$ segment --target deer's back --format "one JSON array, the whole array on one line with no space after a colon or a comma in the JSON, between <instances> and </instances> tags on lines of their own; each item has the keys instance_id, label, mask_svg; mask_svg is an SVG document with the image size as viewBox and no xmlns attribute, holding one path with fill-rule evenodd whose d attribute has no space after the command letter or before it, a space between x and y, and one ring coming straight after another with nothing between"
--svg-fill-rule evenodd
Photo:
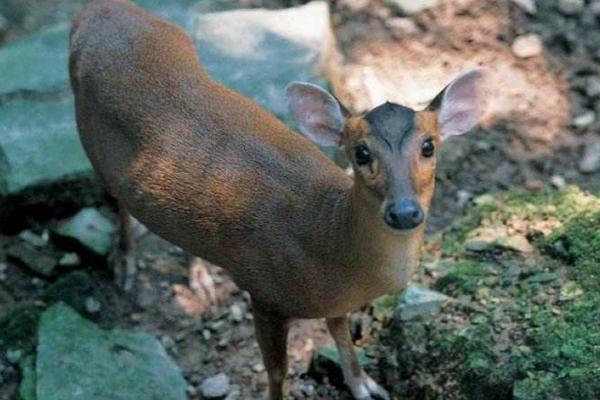
<instances>
[{"instance_id":1,"label":"deer's back","mask_svg":"<svg viewBox=\"0 0 600 400\"><path fill-rule=\"evenodd\" d=\"M154 232L194 254L227 268L240 286L252 292L262 291L261 286L297 279L295 290L307 294L306 273L316 275L327 272L326 258L318 244L328 241L327 212L352 184L350 179L312 144L292 131L260 106L214 82L199 65L194 45L183 31L122 0L103 0L91 4L76 20L72 29L70 71L76 102L77 120L82 142L98 174L113 195Z\"/></svg>"}]
</instances>

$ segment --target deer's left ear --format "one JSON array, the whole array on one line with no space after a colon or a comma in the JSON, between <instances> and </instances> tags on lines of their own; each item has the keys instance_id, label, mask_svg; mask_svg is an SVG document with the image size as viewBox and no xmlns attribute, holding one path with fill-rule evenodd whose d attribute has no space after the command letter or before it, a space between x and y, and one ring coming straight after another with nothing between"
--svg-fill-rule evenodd
<instances>
[{"instance_id":1,"label":"deer's left ear","mask_svg":"<svg viewBox=\"0 0 600 400\"><path fill-rule=\"evenodd\" d=\"M484 103L482 86L482 82L485 75L483 69L475 69L466 72L460 75L450 83L447 86L443 91L439 93L427 108L428 111L438 111L438 119L442 140L452 136L464 134L473 128L479 120L484 110Z\"/></svg>"}]
</instances>

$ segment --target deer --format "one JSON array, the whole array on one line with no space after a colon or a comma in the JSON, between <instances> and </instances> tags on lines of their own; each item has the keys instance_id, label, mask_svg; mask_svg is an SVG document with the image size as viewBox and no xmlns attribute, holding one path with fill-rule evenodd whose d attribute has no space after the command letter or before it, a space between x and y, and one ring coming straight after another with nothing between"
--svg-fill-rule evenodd
<instances>
[{"instance_id":1,"label":"deer","mask_svg":"<svg viewBox=\"0 0 600 400\"><path fill-rule=\"evenodd\" d=\"M352 114L331 93L311 83L291 82L286 90L289 108L300 133L294 131L260 105L213 80L203 68L192 41L184 31L125 0L95 0L74 19L71 32L69 70L80 140L101 182L117 200L122 224L122 243L131 248L129 220L132 215L156 234L193 255L225 268L239 288L250 293L255 332L268 377L268 397L273 400L285 398L284 382L288 368L287 339L291 321L323 317L339 351L344 380L355 399L389 398L389 394L366 373L358 362L349 330L348 315L383 294L404 289L418 265L420 250L434 191L437 155L444 139L469 132L481 119L483 68L468 70L454 79L421 112L389 101L359 115ZM318 146L342 146L355 172L352 177L323 154Z\"/></svg>"}]
</instances>

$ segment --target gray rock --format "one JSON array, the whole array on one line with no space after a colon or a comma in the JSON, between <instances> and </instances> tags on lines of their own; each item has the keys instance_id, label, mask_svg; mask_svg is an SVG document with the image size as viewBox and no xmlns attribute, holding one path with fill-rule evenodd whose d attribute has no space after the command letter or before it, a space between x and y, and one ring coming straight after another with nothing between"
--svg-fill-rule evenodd
<instances>
[{"instance_id":1,"label":"gray rock","mask_svg":"<svg viewBox=\"0 0 600 400\"><path fill-rule=\"evenodd\" d=\"M415 22L412 18L402 17L398 17L394 18L390 18L385 20L385 25L392 33L395 37L400 38L418 33L419 29Z\"/></svg>"},{"instance_id":2,"label":"gray rock","mask_svg":"<svg viewBox=\"0 0 600 400\"><path fill-rule=\"evenodd\" d=\"M78 266L81 262L81 260L78 254L76 253L65 253L59 260L58 264L60 265L58 266L69 268Z\"/></svg>"},{"instance_id":3,"label":"gray rock","mask_svg":"<svg viewBox=\"0 0 600 400\"><path fill-rule=\"evenodd\" d=\"M113 223L93 208L84 208L74 216L60 224L55 233L62 237L73 239L97 255L102 256L106 256L111 248L113 236L115 229Z\"/></svg>"},{"instance_id":4,"label":"gray rock","mask_svg":"<svg viewBox=\"0 0 600 400\"><path fill-rule=\"evenodd\" d=\"M203 398L208 399L216 399L225 397L229 393L230 389L230 380L228 376L224 373L220 373L208 378L203 381L200 388Z\"/></svg>"},{"instance_id":5,"label":"gray rock","mask_svg":"<svg viewBox=\"0 0 600 400\"><path fill-rule=\"evenodd\" d=\"M43 247L47 245L47 243L42 237L27 229L19 233L18 237L22 240L34 246L35 247L39 247L39 248Z\"/></svg>"},{"instance_id":6,"label":"gray rock","mask_svg":"<svg viewBox=\"0 0 600 400\"><path fill-rule=\"evenodd\" d=\"M193 37L197 44L202 64L215 79L232 88L252 98L272 112L289 123L285 88L292 80L307 81L323 85L327 83L322 75L328 67L335 52L335 42L330 23L329 9L326 2L316 1L300 7L278 10L255 9L251 10L238 10L201 15L197 16Z\"/></svg>"},{"instance_id":7,"label":"gray rock","mask_svg":"<svg viewBox=\"0 0 600 400\"><path fill-rule=\"evenodd\" d=\"M594 111L589 110L577 116L573 119L573 125L577 128L586 128L590 126L594 123L596 118L595 113Z\"/></svg>"},{"instance_id":8,"label":"gray rock","mask_svg":"<svg viewBox=\"0 0 600 400\"><path fill-rule=\"evenodd\" d=\"M527 12L532 15L537 13L537 6L535 0L511 0Z\"/></svg>"},{"instance_id":9,"label":"gray rock","mask_svg":"<svg viewBox=\"0 0 600 400\"><path fill-rule=\"evenodd\" d=\"M0 74L3 78L0 82L0 95L25 89L38 92L45 92L63 89L68 87L68 62L69 28L68 23L64 23L43 29L0 48Z\"/></svg>"},{"instance_id":10,"label":"gray rock","mask_svg":"<svg viewBox=\"0 0 600 400\"><path fill-rule=\"evenodd\" d=\"M401 301L398 305L395 311L395 317L402 321L414 320L420 317L430 315L437 314L440 310L441 306L451 298L441 293L413 284L409 284L404 293Z\"/></svg>"},{"instance_id":11,"label":"gray rock","mask_svg":"<svg viewBox=\"0 0 600 400\"><path fill-rule=\"evenodd\" d=\"M596 98L600 97L600 77L596 76L592 76L594 77L589 77L586 81L585 91L587 96L591 98Z\"/></svg>"},{"instance_id":12,"label":"gray rock","mask_svg":"<svg viewBox=\"0 0 600 400\"><path fill-rule=\"evenodd\" d=\"M18 242L9 246L6 253L9 257L19 262L36 274L45 277L50 277L54 275L57 262L53 257L42 250L26 242Z\"/></svg>"},{"instance_id":13,"label":"gray rock","mask_svg":"<svg viewBox=\"0 0 600 400\"><path fill-rule=\"evenodd\" d=\"M561 12L566 15L573 15L581 13L585 7L585 0L559 0L558 7Z\"/></svg>"},{"instance_id":14,"label":"gray rock","mask_svg":"<svg viewBox=\"0 0 600 400\"><path fill-rule=\"evenodd\" d=\"M588 143L585 148L583 156L579 163L579 168L581 172L588 173L592 173L600 170L600 142L594 142L592 143Z\"/></svg>"},{"instance_id":15,"label":"gray rock","mask_svg":"<svg viewBox=\"0 0 600 400\"><path fill-rule=\"evenodd\" d=\"M8 195L20 195L23 191L40 189L51 183L71 180L91 175L91 166L80 144L75 125L73 99L56 101L34 102L23 100L12 101L0 107L0 178L0 197ZM0 85L10 79L0 79ZM0 61L4 57L0 53Z\"/></svg>"},{"instance_id":16,"label":"gray rock","mask_svg":"<svg viewBox=\"0 0 600 400\"><path fill-rule=\"evenodd\" d=\"M540 55L543 50L543 46L541 38L536 34L528 34L517 37L514 42L513 41L512 50L515 55L520 58L528 58Z\"/></svg>"},{"instance_id":17,"label":"gray rock","mask_svg":"<svg viewBox=\"0 0 600 400\"><path fill-rule=\"evenodd\" d=\"M179 370L156 339L146 334L117 329L107 331L84 319L66 305L59 303L48 309L42 316L39 327L36 370L36 400L63 400L96 399L133 400L141 399L186 400L186 383Z\"/></svg>"},{"instance_id":18,"label":"gray rock","mask_svg":"<svg viewBox=\"0 0 600 400\"><path fill-rule=\"evenodd\" d=\"M438 0L384 0L385 4L396 9L406 15L412 15L417 14L423 11L434 7L441 2Z\"/></svg>"}]
</instances>

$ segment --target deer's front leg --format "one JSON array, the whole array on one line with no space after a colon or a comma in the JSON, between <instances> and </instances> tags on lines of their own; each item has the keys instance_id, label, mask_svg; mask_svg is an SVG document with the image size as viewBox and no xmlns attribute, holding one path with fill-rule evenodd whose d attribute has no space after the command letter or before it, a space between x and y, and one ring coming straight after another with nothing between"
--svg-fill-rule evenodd
<instances>
[{"instance_id":1,"label":"deer's front leg","mask_svg":"<svg viewBox=\"0 0 600 400\"><path fill-rule=\"evenodd\" d=\"M289 330L290 319L281 317L268 312L255 303L253 303L253 310L256 338L262 354L264 364L268 374L269 386L269 400L283 400L284 396L284 381L287 374L288 365L287 352L287 338Z\"/></svg>"},{"instance_id":2,"label":"deer's front leg","mask_svg":"<svg viewBox=\"0 0 600 400\"><path fill-rule=\"evenodd\" d=\"M118 206L119 216L119 232L117 250L113 253L112 262L114 269L115 281L119 287L125 291L129 291L133 288L135 281L137 269L136 267L135 240L132 226L133 222L132 217L127 210L124 205L119 202Z\"/></svg>"},{"instance_id":3,"label":"deer's front leg","mask_svg":"<svg viewBox=\"0 0 600 400\"><path fill-rule=\"evenodd\" d=\"M350 334L348 316L333 318L327 318L327 325L330 332L335 341L340 357L343 375L346 384L350 389L354 397L358 400L367 400L375 398L389 400L388 392L380 386L369 376L365 373L360 365L354 349Z\"/></svg>"}]
</instances>

